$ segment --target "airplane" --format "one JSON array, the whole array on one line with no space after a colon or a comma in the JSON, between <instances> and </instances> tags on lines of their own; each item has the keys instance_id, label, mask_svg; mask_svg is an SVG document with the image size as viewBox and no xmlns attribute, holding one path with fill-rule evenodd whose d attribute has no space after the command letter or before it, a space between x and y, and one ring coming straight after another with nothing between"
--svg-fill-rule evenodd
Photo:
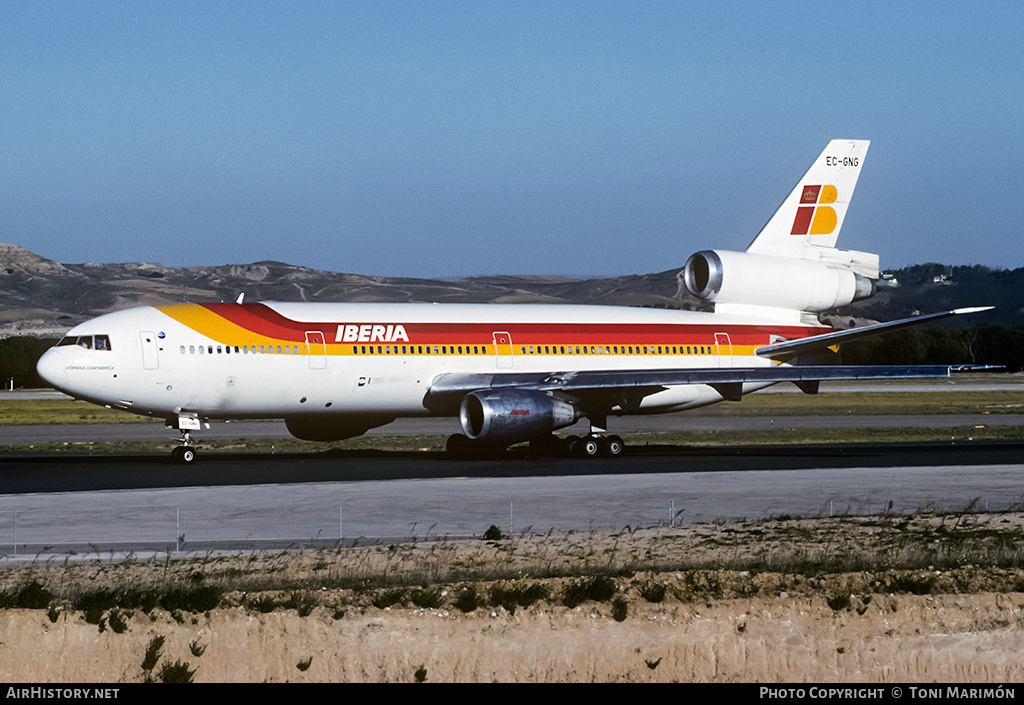
<instances>
[{"instance_id":1,"label":"airplane","mask_svg":"<svg viewBox=\"0 0 1024 705\"><path fill-rule=\"evenodd\" d=\"M37 362L38 373L48 383L76 399L164 420L181 434L171 459L188 465L197 459L193 435L211 420L284 419L289 432L302 440L334 441L357 436L402 417L458 417L462 431L448 438L447 449L456 456L528 441L542 448L554 444L582 457L622 455L625 443L607 429L611 415L672 413L730 400L781 382L792 382L806 393L817 393L820 381L949 376L951 366L846 366L834 364L839 344L947 317L988 309L964 308L841 331L818 322L819 313L873 296L879 276L878 255L835 248L869 145L869 140L833 139L744 252L703 249L686 260L683 283L694 296L713 304L713 313L609 306L504 304L258 303L198 303L138 307L106 314L75 326ZM591 432L561 440L553 432L587 418Z\"/></svg>"}]
</instances>

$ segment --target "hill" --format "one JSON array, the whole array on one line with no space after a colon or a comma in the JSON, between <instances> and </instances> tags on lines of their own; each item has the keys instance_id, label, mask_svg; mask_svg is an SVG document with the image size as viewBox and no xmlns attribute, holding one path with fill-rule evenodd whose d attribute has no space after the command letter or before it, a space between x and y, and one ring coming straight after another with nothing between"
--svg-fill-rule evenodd
<instances>
[{"instance_id":1,"label":"hill","mask_svg":"<svg viewBox=\"0 0 1024 705\"><path fill-rule=\"evenodd\" d=\"M685 291L678 267L648 274L589 279L548 276L495 276L442 280L375 276L324 271L272 261L214 266L169 267L147 262L61 264L14 245L0 243L0 338L21 335L57 337L82 320L122 308L185 302L233 301L243 292L248 301L507 303L579 303L701 310L709 307ZM875 298L836 310L828 319L840 328L850 325L850 319L888 320L961 306L994 305L998 309L975 323L979 325L1019 325L1024 323L1024 269L1003 270L984 267L923 264L887 272Z\"/></svg>"},{"instance_id":2,"label":"hill","mask_svg":"<svg viewBox=\"0 0 1024 705\"><path fill-rule=\"evenodd\" d=\"M166 267L160 264L140 262L113 264L59 264L15 245L0 244L0 338L15 335L59 336L81 320L131 306L192 302L233 301L243 292L248 301L508 303L578 303L696 309L701 303L684 291L675 269L658 273L586 280L546 276L495 276L445 280L387 277L329 272L272 261L218 266Z\"/></svg>"}]
</instances>

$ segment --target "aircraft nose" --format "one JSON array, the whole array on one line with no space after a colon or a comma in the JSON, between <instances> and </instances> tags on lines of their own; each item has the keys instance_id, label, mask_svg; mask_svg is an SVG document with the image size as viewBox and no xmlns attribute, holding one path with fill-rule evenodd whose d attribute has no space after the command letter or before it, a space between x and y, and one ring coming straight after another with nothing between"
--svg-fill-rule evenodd
<instances>
[{"instance_id":1,"label":"aircraft nose","mask_svg":"<svg viewBox=\"0 0 1024 705\"><path fill-rule=\"evenodd\" d=\"M66 375L65 368L65 361L62 352L56 348L52 348L43 353L36 365L37 372L42 379L55 388L62 389L64 380Z\"/></svg>"}]
</instances>

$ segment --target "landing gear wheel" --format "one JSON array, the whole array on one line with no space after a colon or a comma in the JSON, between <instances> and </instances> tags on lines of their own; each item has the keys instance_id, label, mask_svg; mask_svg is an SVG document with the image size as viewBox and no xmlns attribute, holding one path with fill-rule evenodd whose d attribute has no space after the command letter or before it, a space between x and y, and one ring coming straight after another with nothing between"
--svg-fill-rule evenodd
<instances>
[{"instance_id":1,"label":"landing gear wheel","mask_svg":"<svg viewBox=\"0 0 1024 705\"><path fill-rule=\"evenodd\" d=\"M620 437L613 435L604 439L602 453L608 457L620 457L624 451L624 442Z\"/></svg>"},{"instance_id":2,"label":"landing gear wheel","mask_svg":"<svg viewBox=\"0 0 1024 705\"><path fill-rule=\"evenodd\" d=\"M178 464L192 464L197 458L195 449L190 446L179 446L171 451L172 461Z\"/></svg>"},{"instance_id":3,"label":"landing gear wheel","mask_svg":"<svg viewBox=\"0 0 1024 705\"><path fill-rule=\"evenodd\" d=\"M578 455L578 446L581 441L580 437L576 435L571 435L563 439L563 446L564 452L570 456L574 456Z\"/></svg>"},{"instance_id":4,"label":"landing gear wheel","mask_svg":"<svg viewBox=\"0 0 1024 705\"><path fill-rule=\"evenodd\" d=\"M598 456L601 450L601 443L598 437L588 435L580 440L575 446L575 453L578 457L591 458Z\"/></svg>"}]
</instances>

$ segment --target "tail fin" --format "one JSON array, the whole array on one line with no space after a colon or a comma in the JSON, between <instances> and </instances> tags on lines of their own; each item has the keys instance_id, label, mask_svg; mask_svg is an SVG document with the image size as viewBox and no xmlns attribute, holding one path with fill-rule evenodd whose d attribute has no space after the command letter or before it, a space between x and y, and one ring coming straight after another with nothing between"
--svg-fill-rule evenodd
<instances>
[{"instance_id":1,"label":"tail fin","mask_svg":"<svg viewBox=\"0 0 1024 705\"><path fill-rule=\"evenodd\" d=\"M866 140L832 140L746 250L750 253L816 259L813 248L834 248L841 228L870 143Z\"/></svg>"}]
</instances>

